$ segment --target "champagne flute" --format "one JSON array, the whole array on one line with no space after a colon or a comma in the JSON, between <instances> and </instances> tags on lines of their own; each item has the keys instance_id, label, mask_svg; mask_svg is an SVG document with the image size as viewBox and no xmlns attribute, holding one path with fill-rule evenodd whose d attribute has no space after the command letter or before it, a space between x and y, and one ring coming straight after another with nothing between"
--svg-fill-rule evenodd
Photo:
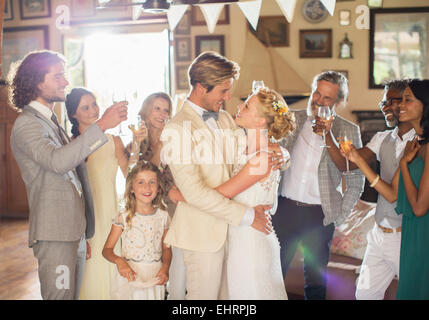
<instances>
[{"instance_id":1,"label":"champagne flute","mask_svg":"<svg viewBox=\"0 0 429 320\"><path fill-rule=\"evenodd\" d=\"M346 134L343 134L342 136L338 138L340 147L343 153L347 153L351 150L352 140L349 138L348 138ZM349 161L347 157L346 158L346 171L343 172L343 175L350 175L355 174L349 170Z\"/></svg>"},{"instance_id":2,"label":"champagne flute","mask_svg":"<svg viewBox=\"0 0 429 320\"><path fill-rule=\"evenodd\" d=\"M137 134L138 131L144 129L148 130L147 129L145 122L145 121L142 120L140 115L138 114L135 119L128 127L133 133L133 135ZM139 157L143 155L142 154L139 150ZM139 149L140 151L140 147L139 145Z\"/></svg>"},{"instance_id":3,"label":"champagne flute","mask_svg":"<svg viewBox=\"0 0 429 320\"><path fill-rule=\"evenodd\" d=\"M260 88L264 88L265 86L263 81L261 80L254 80L252 83L252 91L253 93L257 92Z\"/></svg>"},{"instance_id":4,"label":"champagne flute","mask_svg":"<svg viewBox=\"0 0 429 320\"><path fill-rule=\"evenodd\" d=\"M329 106L319 106L318 109L318 116L325 122L330 121L332 116L331 110ZM325 148L329 148L328 144L327 146L326 143L326 133L324 128L323 130L323 145L320 147Z\"/></svg>"},{"instance_id":5,"label":"champagne flute","mask_svg":"<svg viewBox=\"0 0 429 320\"><path fill-rule=\"evenodd\" d=\"M114 90L112 94L112 100L113 104L123 101L127 101L126 93L119 90ZM123 122L119 123L119 130L118 135L121 136L125 136L125 135L122 130L122 123Z\"/></svg>"}]
</instances>

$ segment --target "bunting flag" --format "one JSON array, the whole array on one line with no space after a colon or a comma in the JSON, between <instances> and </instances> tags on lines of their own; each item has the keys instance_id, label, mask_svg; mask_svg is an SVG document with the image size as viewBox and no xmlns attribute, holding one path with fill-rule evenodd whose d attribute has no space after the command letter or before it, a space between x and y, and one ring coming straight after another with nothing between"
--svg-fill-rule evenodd
<instances>
[{"instance_id":1,"label":"bunting flag","mask_svg":"<svg viewBox=\"0 0 429 320\"><path fill-rule=\"evenodd\" d=\"M167 13L168 23L169 23L170 31L172 31L175 29L179 22L182 18L189 6L190 5L174 5L176 6L171 6Z\"/></svg>"},{"instance_id":2,"label":"bunting flag","mask_svg":"<svg viewBox=\"0 0 429 320\"><path fill-rule=\"evenodd\" d=\"M281 9L288 22L291 23L293 19L296 2L298 0L276 0L278 5Z\"/></svg>"},{"instance_id":3,"label":"bunting flag","mask_svg":"<svg viewBox=\"0 0 429 320\"><path fill-rule=\"evenodd\" d=\"M209 33L213 33L218 20L221 12L224 6L224 3L212 3L214 4L210 4L198 5L200 8L205 18Z\"/></svg>"},{"instance_id":4,"label":"bunting flag","mask_svg":"<svg viewBox=\"0 0 429 320\"><path fill-rule=\"evenodd\" d=\"M141 5L133 5L132 8L132 19L135 20L139 19L139 18L141 15L143 10ZM140 0L132 0L133 3L135 3L139 1ZM106 2L105 0L104 2Z\"/></svg>"},{"instance_id":5,"label":"bunting flag","mask_svg":"<svg viewBox=\"0 0 429 320\"><path fill-rule=\"evenodd\" d=\"M237 4L240 8L243 13L246 17L253 29L256 31L259 18L262 1L263 0L254 0L256 1L241 2L237 2Z\"/></svg>"},{"instance_id":6,"label":"bunting flag","mask_svg":"<svg viewBox=\"0 0 429 320\"><path fill-rule=\"evenodd\" d=\"M334 11L336 2L336 0L321 0L322 3L332 17L334 15Z\"/></svg>"}]
</instances>

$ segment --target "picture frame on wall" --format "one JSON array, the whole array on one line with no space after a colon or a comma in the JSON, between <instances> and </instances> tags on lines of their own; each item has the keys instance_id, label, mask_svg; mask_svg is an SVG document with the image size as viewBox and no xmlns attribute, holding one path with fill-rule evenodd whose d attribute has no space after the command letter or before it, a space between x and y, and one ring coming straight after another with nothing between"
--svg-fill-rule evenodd
<instances>
[{"instance_id":1,"label":"picture frame on wall","mask_svg":"<svg viewBox=\"0 0 429 320\"><path fill-rule=\"evenodd\" d=\"M96 0L71 0L71 15L73 18L90 17L95 16L96 14Z\"/></svg>"},{"instance_id":2,"label":"picture frame on wall","mask_svg":"<svg viewBox=\"0 0 429 320\"><path fill-rule=\"evenodd\" d=\"M299 48L300 58L332 58L332 29L314 29L312 30L300 30L299 35Z\"/></svg>"},{"instance_id":3,"label":"picture frame on wall","mask_svg":"<svg viewBox=\"0 0 429 320\"><path fill-rule=\"evenodd\" d=\"M415 78L424 79L429 78L429 63L427 57L427 52L429 52L429 45L427 42L427 26L429 19L429 7L409 7L407 8L379 8L370 10L369 51L369 89L380 89L384 88L384 82L393 79Z\"/></svg>"},{"instance_id":4,"label":"picture frame on wall","mask_svg":"<svg viewBox=\"0 0 429 320\"><path fill-rule=\"evenodd\" d=\"M11 0L6 0L5 3L4 11L4 15L3 17L4 21L9 21L14 19L13 8L13 1Z\"/></svg>"},{"instance_id":5,"label":"picture frame on wall","mask_svg":"<svg viewBox=\"0 0 429 320\"><path fill-rule=\"evenodd\" d=\"M185 37L181 38L175 38L175 45L176 61L190 61L191 59L191 39L188 37Z\"/></svg>"},{"instance_id":6,"label":"picture frame on wall","mask_svg":"<svg viewBox=\"0 0 429 320\"><path fill-rule=\"evenodd\" d=\"M342 26L349 26L351 22L351 10L340 10L339 13L339 25Z\"/></svg>"},{"instance_id":7,"label":"picture frame on wall","mask_svg":"<svg viewBox=\"0 0 429 320\"><path fill-rule=\"evenodd\" d=\"M223 35L214 35L210 36L196 36L195 39L195 56L197 56L201 53L205 51L214 51L224 56L225 56L225 40Z\"/></svg>"},{"instance_id":8,"label":"picture frame on wall","mask_svg":"<svg viewBox=\"0 0 429 320\"><path fill-rule=\"evenodd\" d=\"M189 89L188 74L188 67L190 66L184 65L176 65L176 89L179 90L187 90Z\"/></svg>"},{"instance_id":9,"label":"picture frame on wall","mask_svg":"<svg viewBox=\"0 0 429 320\"><path fill-rule=\"evenodd\" d=\"M192 6L191 11L191 19L192 25L206 25L206 22L203 14L201 10L198 6ZM222 25L231 23L230 22L230 20L229 5L225 5L223 9L220 14L219 18L217 22L217 25Z\"/></svg>"},{"instance_id":10,"label":"picture frame on wall","mask_svg":"<svg viewBox=\"0 0 429 320\"><path fill-rule=\"evenodd\" d=\"M252 27L248 22L249 29L265 46L280 47L289 47L289 24L284 16L267 16L265 17L260 17L258 23L256 32Z\"/></svg>"},{"instance_id":11,"label":"picture frame on wall","mask_svg":"<svg viewBox=\"0 0 429 320\"><path fill-rule=\"evenodd\" d=\"M191 26L190 11L187 11L183 16L182 18L176 27L174 31L176 35L190 35Z\"/></svg>"},{"instance_id":12,"label":"picture frame on wall","mask_svg":"<svg viewBox=\"0 0 429 320\"><path fill-rule=\"evenodd\" d=\"M3 31L2 58L2 75L6 78L11 64L21 59L30 52L36 50L49 49L49 28L46 24L41 26L16 27L10 28L4 28Z\"/></svg>"},{"instance_id":13,"label":"picture frame on wall","mask_svg":"<svg viewBox=\"0 0 429 320\"><path fill-rule=\"evenodd\" d=\"M27 19L46 18L51 17L51 0L19 0L20 10L20 18L23 20Z\"/></svg>"}]
</instances>

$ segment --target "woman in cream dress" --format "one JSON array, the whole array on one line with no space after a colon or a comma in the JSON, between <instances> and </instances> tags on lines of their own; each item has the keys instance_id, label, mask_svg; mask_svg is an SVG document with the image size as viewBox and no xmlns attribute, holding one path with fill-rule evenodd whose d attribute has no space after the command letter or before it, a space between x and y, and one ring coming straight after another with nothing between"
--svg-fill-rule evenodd
<instances>
[{"instance_id":1,"label":"woman in cream dress","mask_svg":"<svg viewBox=\"0 0 429 320\"><path fill-rule=\"evenodd\" d=\"M126 178L128 167L128 160L125 153L124 146L120 137L108 135L109 141L88 157L86 163L93 198L95 217L95 232L93 237L87 240L87 256L79 299L88 300L110 300L110 283L116 271L115 266L107 262L102 256L102 250L111 228L112 219L118 214L118 202L116 188L116 178L119 167ZM73 139L77 137L99 118L99 109L94 94L83 88L75 88L67 95L66 102L68 117L72 124Z\"/></svg>"}]
</instances>

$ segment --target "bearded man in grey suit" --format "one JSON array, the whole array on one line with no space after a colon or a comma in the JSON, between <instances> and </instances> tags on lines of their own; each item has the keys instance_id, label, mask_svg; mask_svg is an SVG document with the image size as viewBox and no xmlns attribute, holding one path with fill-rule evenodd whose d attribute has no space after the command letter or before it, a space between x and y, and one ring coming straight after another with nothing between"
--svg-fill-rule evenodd
<instances>
[{"instance_id":1,"label":"bearded man in grey suit","mask_svg":"<svg viewBox=\"0 0 429 320\"><path fill-rule=\"evenodd\" d=\"M362 145L359 127L339 116L335 116L335 107L343 104L347 101L348 91L347 79L338 72L328 71L315 76L312 86L312 90L307 109L294 111L296 120L296 132L279 144L288 149L291 155L291 165L289 170L283 172L277 211L272 219L272 223L277 233L281 246L281 260L284 277L300 243L304 257L305 299L325 300L326 288L326 267L329 261L330 247L335 227L341 224L350 213L363 191L364 185L364 177L359 170L352 175L345 176L345 189L342 193L342 172L338 170L330 155L330 148L321 148L323 142L320 129L320 121L317 116L319 106L329 106L334 117L326 123L325 132L334 136L347 135L359 149Z\"/></svg>"},{"instance_id":2,"label":"bearded man in grey suit","mask_svg":"<svg viewBox=\"0 0 429 320\"><path fill-rule=\"evenodd\" d=\"M94 236L94 216L92 198L85 162L88 156L108 141L104 131L114 127L127 118L127 109L126 102L120 102L107 109L101 118L72 142L60 125L53 111L54 103L65 101L65 89L68 83L65 77L65 57L51 51L31 52L11 70L11 101L20 114L16 120L12 129L10 141L12 150L21 172L26 188L30 211L29 226L29 245L38 261L38 271L43 299L77 299L86 255L85 239Z\"/></svg>"}]
</instances>

